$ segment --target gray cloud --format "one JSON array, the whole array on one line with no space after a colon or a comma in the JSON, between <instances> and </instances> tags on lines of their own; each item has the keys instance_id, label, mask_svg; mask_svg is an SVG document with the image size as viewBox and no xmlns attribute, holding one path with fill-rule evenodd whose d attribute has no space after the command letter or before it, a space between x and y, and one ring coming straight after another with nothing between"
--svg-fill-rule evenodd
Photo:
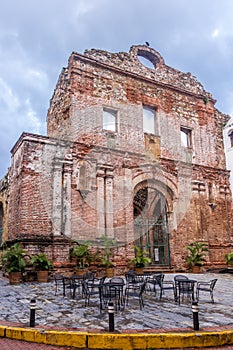
<instances>
[{"instance_id":1,"label":"gray cloud","mask_svg":"<svg viewBox=\"0 0 233 350\"><path fill-rule=\"evenodd\" d=\"M151 46L161 53L165 60L166 64L185 72L190 71L218 101L216 105L223 113L233 113L233 75L231 71L233 55L233 33L232 29L233 15L233 2L229 0L197 0L193 1L181 0L66 0L33 0L9 1L1 3L0 20L0 109L1 121L0 136L2 141L0 147L1 165L0 178L5 174L10 161L10 151L17 139L23 131L45 134L46 130L46 116L50 98L54 90L57 79L62 67L67 65L68 58L72 51L82 52L86 49L97 48L114 52L123 51L128 51L131 45L143 43L148 40Z\"/></svg>"}]
</instances>

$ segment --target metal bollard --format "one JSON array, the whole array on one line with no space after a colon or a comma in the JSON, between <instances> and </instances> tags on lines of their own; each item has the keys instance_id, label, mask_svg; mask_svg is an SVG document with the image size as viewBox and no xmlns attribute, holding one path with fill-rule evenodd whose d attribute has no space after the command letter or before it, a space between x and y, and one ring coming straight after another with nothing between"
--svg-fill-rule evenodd
<instances>
[{"instance_id":1,"label":"metal bollard","mask_svg":"<svg viewBox=\"0 0 233 350\"><path fill-rule=\"evenodd\" d=\"M198 303L194 301L192 303L193 320L193 324L194 330L198 330L197 331L199 330L199 323L198 308Z\"/></svg>"},{"instance_id":2,"label":"metal bollard","mask_svg":"<svg viewBox=\"0 0 233 350\"><path fill-rule=\"evenodd\" d=\"M30 304L30 327L35 327L35 313L36 305L36 301L35 299L31 299Z\"/></svg>"},{"instance_id":3,"label":"metal bollard","mask_svg":"<svg viewBox=\"0 0 233 350\"><path fill-rule=\"evenodd\" d=\"M114 331L114 306L113 302L109 302L108 305L109 322L109 331L112 332Z\"/></svg>"}]
</instances>

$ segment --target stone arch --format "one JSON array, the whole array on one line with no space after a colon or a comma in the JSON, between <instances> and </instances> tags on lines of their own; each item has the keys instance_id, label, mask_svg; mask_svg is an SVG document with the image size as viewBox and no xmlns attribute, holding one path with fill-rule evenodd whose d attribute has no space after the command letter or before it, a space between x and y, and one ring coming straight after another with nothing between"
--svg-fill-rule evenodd
<instances>
[{"instance_id":1,"label":"stone arch","mask_svg":"<svg viewBox=\"0 0 233 350\"><path fill-rule=\"evenodd\" d=\"M139 175L133 178L133 183L134 193L139 189L146 186L155 188L156 189L163 195L166 200L169 212L172 212L174 208L174 203L176 202L178 194L177 183L176 179L169 175L163 171L158 167L157 167L151 171L144 171Z\"/></svg>"},{"instance_id":2,"label":"stone arch","mask_svg":"<svg viewBox=\"0 0 233 350\"><path fill-rule=\"evenodd\" d=\"M165 181L162 180L161 175L157 174L157 179L153 174L148 172L149 173L144 173L138 176L134 180L134 198L133 202L134 218L134 239L135 245L147 250L152 261L152 265L166 266L170 266L169 230L169 216L173 209L173 203L175 199L176 186L167 177ZM163 180L165 179L163 174Z\"/></svg>"}]
</instances>

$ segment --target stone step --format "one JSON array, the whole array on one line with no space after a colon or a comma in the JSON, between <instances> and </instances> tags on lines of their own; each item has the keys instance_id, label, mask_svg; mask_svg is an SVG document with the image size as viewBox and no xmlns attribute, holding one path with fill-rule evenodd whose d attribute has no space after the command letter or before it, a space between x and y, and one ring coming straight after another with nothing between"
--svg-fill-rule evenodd
<instances>
[{"instance_id":1,"label":"stone step","mask_svg":"<svg viewBox=\"0 0 233 350\"><path fill-rule=\"evenodd\" d=\"M168 272L172 273L173 271L170 267L166 266L148 266L144 268L144 272L147 273L159 273L157 272L170 273Z\"/></svg>"}]
</instances>

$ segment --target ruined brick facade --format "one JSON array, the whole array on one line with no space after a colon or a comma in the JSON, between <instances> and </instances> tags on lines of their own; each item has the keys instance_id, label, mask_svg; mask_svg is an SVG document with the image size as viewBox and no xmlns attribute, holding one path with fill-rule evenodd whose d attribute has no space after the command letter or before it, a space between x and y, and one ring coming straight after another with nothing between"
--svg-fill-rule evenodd
<instances>
[{"instance_id":1,"label":"ruined brick facade","mask_svg":"<svg viewBox=\"0 0 233 350\"><path fill-rule=\"evenodd\" d=\"M206 268L224 265L224 255L233 249L233 240L231 220L232 202L229 184L229 173L226 169L222 129L228 118L215 108L215 100L190 73L183 73L166 65L160 54L149 46L131 46L129 53L111 53L100 50L86 50L84 54L72 53L67 67L62 70L52 97L47 117L47 136L23 133L12 150L12 165L10 171L8 210L8 240L20 239L32 252L42 248L58 265L67 263L71 240L96 242L103 234L113 238L119 243L115 253L115 264L122 271L129 267L129 260L134 256L134 243L149 250L153 266L178 270L185 269L186 245L196 240L210 244ZM154 64L154 69L147 68L139 61L140 56Z\"/></svg>"}]
</instances>

